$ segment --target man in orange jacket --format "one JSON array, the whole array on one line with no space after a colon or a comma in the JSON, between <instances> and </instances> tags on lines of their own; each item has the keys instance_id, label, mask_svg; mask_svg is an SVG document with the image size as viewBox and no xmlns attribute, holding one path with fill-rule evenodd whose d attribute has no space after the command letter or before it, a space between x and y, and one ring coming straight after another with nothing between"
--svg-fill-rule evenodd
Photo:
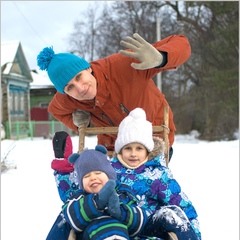
<instances>
[{"instance_id":1,"label":"man in orange jacket","mask_svg":"<svg viewBox=\"0 0 240 240\"><path fill-rule=\"evenodd\" d=\"M180 65L187 61L191 54L191 48L187 38L182 35L173 35L155 43L151 44L144 40L139 34L135 33L132 37L127 37L119 43L127 50L122 50L105 58L94 61L89 63L83 59L73 54L67 53L63 53L55 54L52 48L47 47L42 50L37 57L38 66L42 70L46 70L50 79L58 91L53 98L49 105L48 110L54 117L71 129L77 132L81 123L89 124L90 120L95 127L119 126L120 122L127 116L130 111L137 107L143 108L146 112L147 118L154 126L159 126L163 124L163 112L164 106L168 104L164 96L154 83L152 79L155 75L165 70L175 69ZM98 144L102 144L109 150L113 150L116 135L110 134L100 134L98 137ZM174 141L174 133L176 130L173 120L173 114L170 108L169 113L169 132L170 158L172 154L172 145Z\"/></svg>"}]
</instances>

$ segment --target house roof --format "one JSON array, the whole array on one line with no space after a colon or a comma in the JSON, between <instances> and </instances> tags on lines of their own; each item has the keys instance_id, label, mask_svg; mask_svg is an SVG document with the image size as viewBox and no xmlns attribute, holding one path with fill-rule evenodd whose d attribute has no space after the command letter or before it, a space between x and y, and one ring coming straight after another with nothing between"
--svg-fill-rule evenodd
<instances>
[{"instance_id":1,"label":"house roof","mask_svg":"<svg viewBox=\"0 0 240 240\"><path fill-rule=\"evenodd\" d=\"M30 87L31 89L50 88L54 87L52 83L48 77L43 76L39 74L35 71L31 71L32 79L33 77L33 82L30 83Z\"/></svg>"},{"instance_id":2,"label":"house roof","mask_svg":"<svg viewBox=\"0 0 240 240\"><path fill-rule=\"evenodd\" d=\"M29 67L24 54L23 51L20 41L8 41L6 42L1 42L1 68L2 74L14 76L22 77L32 81L32 76L31 76Z\"/></svg>"},{"instance_id":3,"label":"house roof","mask_svg":"<svg viewBox=\"0 0 240 240\"><path fill-rule=\"evenodd\" d=\"M19 61L23 61L26 65L27 64L21 45L20 41L8 41L6 42L1 42L1 67L5 66L2 73L5 74L10 74L10 72L13 76L15 73L11 73L11 70L13 66L13 62L16 60L18 51L20 51L21 60ZM33 81L31 82L30 83L30 88L33 89L51 88L54 87L49 78L39 74L35 71L30 71L30 70L27 65L27 70L29 71L28 75L29 74Z\"/></svg>"}]
</instances>

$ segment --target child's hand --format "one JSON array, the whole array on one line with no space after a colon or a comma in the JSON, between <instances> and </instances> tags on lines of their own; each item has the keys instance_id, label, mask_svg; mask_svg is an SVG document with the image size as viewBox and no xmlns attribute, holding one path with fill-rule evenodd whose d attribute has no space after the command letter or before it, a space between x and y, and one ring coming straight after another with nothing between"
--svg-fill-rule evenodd
<instances>
[{"instance_id":1,"label":"child's hand","mask_svg":"<svg viewBox=\"0 0 240 240\"><path fill-rule=\"evenodd\" d=\"M95 201L97 206L99 210L103 210L106 207L109 200L109 198L115 190L116 182L113 180L109 180L103 187L97 195L96 194Z\"/></svg>"},{"instance_id":2,"label":"child's hand","mask_svg":"<svg viewBox=\"0 0 240 240\"><path fill-rule=\"evenodd\" d=\"M109 198L108 205L107 204L108 208L108 211L110 215L111 216L116 219L119 220L121 219L121 213L119 200L119 196L117 194L116 190L114 190Z\"/></svg>"}]
</instances>

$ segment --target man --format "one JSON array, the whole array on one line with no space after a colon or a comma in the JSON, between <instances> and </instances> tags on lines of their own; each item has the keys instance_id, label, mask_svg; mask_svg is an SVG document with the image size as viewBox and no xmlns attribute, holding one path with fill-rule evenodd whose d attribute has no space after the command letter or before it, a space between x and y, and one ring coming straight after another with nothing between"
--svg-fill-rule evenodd
<instances>
[{"instance_id":1,"label":"man","mask_svg":"<svg viewBox=\"0 0 240 240\"><path fill-rule=\"evenodd\" d=\"M97 127L118 126L123 119L127 116L130 111L137 107L143 108L146 112L147 118L154 126L159 126L163 124L163 113L164 105L168 105L165 97L156 86L152 78L157 74L165 70L175 69L180 65L187 61L191 53L191 47L186 37L182 35L173 35L166 38L153 44L148 43L138 34L134 32L133 37L126 37L125 41L119 42L123 47L128 48L105 58L88 63L83 59L68 53L63 53L55 54L52 48L44 48L37 57L38 65L41 70L47 70L50 79L58 91L53 98L49 105L48 111L57 119L76 132L81 123L89 124L89 120ZM100 134L98 137L98 144L102 144L109 150L113 150L116 135L110 134ZM173 120L173 114L170 108L169 113L169 130L170 159L172 154L172 145L174 141L174 133L176 129Z\"/></svg>"}]
</instances>

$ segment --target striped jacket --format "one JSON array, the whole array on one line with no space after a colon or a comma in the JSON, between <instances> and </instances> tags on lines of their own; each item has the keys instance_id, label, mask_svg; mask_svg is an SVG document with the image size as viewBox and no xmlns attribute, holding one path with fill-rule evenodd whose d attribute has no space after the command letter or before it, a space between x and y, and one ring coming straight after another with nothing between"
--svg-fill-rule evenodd
<instances>
[{"instance_id":1,"label":"striped jacket","mask_svg":"<svg viewBox=\"0 0 240 240\"><path fill-rule=\"evenodd\" d=\"M78 190L80 191L72 197L63 205L62 210L64 216L67 221L75 231L79 232L83 232L90 222L96 219L104 221L104 232L108 232L108 226L110 230L112 222L106 210L102 211L98 209L94 200L94 196L97 194L91 194L87 193L82 190ZM121 210L121 219L119 222L124 224L127 227L129 235L132 238L139 235L141 231L144 227L147 221L147 212L143 209L137 206L137 200L134 195L134 194L129 186L117 182L116 190L119 197L120 206Z\"/></svg>"}]
</instances>

